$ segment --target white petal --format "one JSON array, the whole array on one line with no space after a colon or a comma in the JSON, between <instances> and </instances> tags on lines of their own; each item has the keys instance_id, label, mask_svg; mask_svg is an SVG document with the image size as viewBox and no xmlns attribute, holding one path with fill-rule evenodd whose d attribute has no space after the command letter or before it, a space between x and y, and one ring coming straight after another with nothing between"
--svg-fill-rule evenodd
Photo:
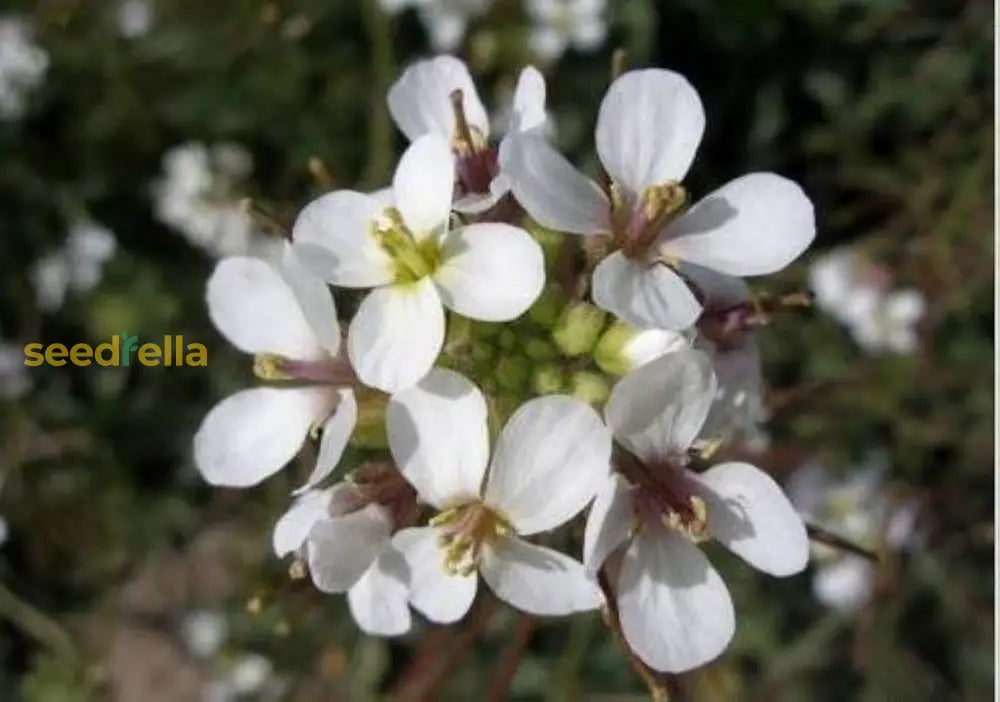
<instances>
[{"instance_id":1,"label":"white petal","mask_svg":"<svg viewBox=\"0 0 1000 702\"><path fill-rule=\"evenodd\" d=\"M373 223L385 208L378 199L363 193L346 190L339 190L325 195L313 201L300 212L293 226L292 237L300 262L315 275L337 286L366 288L387 284L394 278L394 265L390 256L378 243L373 234Z\"/></svg>"},{"instance_id":2,"label":"white petal","mask_svg":"<svg viewBox=\"0 0 1000 702\"><path fill-rule=\"evenodd\" d=\"M647 187L669 181L681 181L690 167L704 130L705 115L698 93L682 75L662 69L632 70L617 78L609 88L601 104L595 134L597 150L602 163L612 179L633 194L639 194Z\"/></svg>"},{"instance_id":3,"label":"white petal","mask_svg":"<svg viewBox=\"0 0 1000 702\"><path fill-rule=\"evenodd\" d=\"M441 350L445 328L444 313L438 292L432 280L427 278L411 284L393 285L373 290L363 301L350 325L348 335L348 351L351 364L364 384L390 393L414 384L429 371Z\"/></svg>"},{"instance_id":4,"label":"white petal","mask_svg":"<svg viewBox=\"0 0 1000 702\"><path fill-rule=\"evenodd\" d=\"M344 592L357 582L378 556L390 539L393 523L387 509L373 502L360 510L338 517L330 517L319 520L312 527L307 542L309 568L312 579L317 588L328 593Z\"/></svg>"},{"instance_id":5,"label":"white petal","mask_svg":"<svg viewBox=\"0 0 1000 702\"><path fill-rule=\"evenodd\" d=\"M213 407L201 424L194 438L194 453L196 465L206 481L214 485L237 487L252 486L278 471L297 454L313 422L324 419L332 403L332 395L326 387L291 388L261 388L243 390L230 396Z\"/></svg>"},{"instance_id":6,"label":"white petal","mask_svg":"<svg viewBox=\"0 0 1000 702\"><path fill-rule=\"evenodd\" d=\"M544 259L541 247L524 229L501 223L470 224L448 234L442 248L442 264L433 276L439 287L442 300L448 308L466 317L489 322L509 321L523 314L540 294L545 281Z\"/></svg>"},{"instance_id":7,"label":"white petal","mask_svg":"<svg viewBox=\"0 0 1000 702\"><path fill-rule=\"evenodd\" d=\"M455 134L455 120L450 95L455 90L461 90L463 95L463 108L469 125L479 130L485 138L489 133L489 120L468 70L463 62L451 56L440 56L429 60L419 61L408 67L389 90L387 100L390 114L397 125L410 141L414 141L424 134L432 132L444 137L450 141Z\"/></svg>"},{"instance_id":8,"label":"white petal","mask_svg":"<svg viewBox=\"0 0 1000 702\"><path fill-rule=\"evenodd\" d=\"M628 483L619 473L610 474L597 494L588 514L585 531L583 553L585 567L590 574L596 574L610 554L629 538L633 513Z\"/></svg>"},{"instance_id":9,"label":"white petal","mask_svg":"<svg viewBox=\"0 0 1000 702\"><path fill-rule=\"evenodd\" d=\"M310 489L320 483L332 473L338 465L357 421L358 406L353 390L342 389L338 391L337 408L323 426L320 445L315 466L305 484L295 492L299 492Z\"/></svg>"},{"instance_id":10,"label":"white petal","mask_svg":"<svg viewBox=\"0 0 1000 702\"><path fill-rule=\"evenodd\" d=\"M284 279L279 271L260 259L245 257L230 257L219 262L209 280L207 290L207 301L210 318L223 335L239 349L248 353L271 353L294 359L314 359L327 355L305 316L293 290Z\"/></svg>"},{"instance_id":11,"label":"white petal","mask_svg":"<svg viewBox=\"0 0 1000 702\"><path fill-rule=\"evenodd\" d=\"M777 576L788 576L804 570L809 558L809 541L802 519L777 483L763 471L747 463L729 462L715 466L694 478L708 489L701 494L708 504L708 527L712 536L756 569Z\"/></svg>"},{"instance_id":12,"label":"white petal","mask_svg":"<svg viewBox=\"0 0 1000 702\"><path fill-rule=\"evenodd\" d=\"M701 312L701 306L682 278L668 266L661 264L638 264L631 261L620 252L614 252L601 261L593 272L592 295L596 304L632 325L641 328L655 328L680 331L693 325Z\"/></svg>"},{"instance_id":13,"label":"white petal","mask_svg":"<svg viewBox=\"0 0 1000 702\"><path fill-rule=\"evenodd\" d=\"M489 454L486 402L481 392L465 377L451 370L435 369L416 385L392 395L387 408L386 421L389 446L395 462L404 476L416 489L422 500L440 509L478 498Z\"/></svg>"},{"instance_id":14,"label":"white petal","mask_svg":"<svg viewBox=\"0 0 1000 702\"><path fill-rule=\"evenodd\" d=\"M510 180L512 192L519 203L537 222L551 229L580 234L606 233L610 230L609 213L610 204L598 185L580 173L539 134L519 133L506 136L500 155L500 167Z\"/></svg>"},{"instance_id":15,"label":"white petal","mask_svg":"<svg viewBox=\"0 0 1000 702\"><path fill-rule=\"evenodd\" d=\"M397 166L392 183L394 200L405 224L415 238L421 239L441 232L447 226L454 190L455 170L454 157L448 141L438 134L430 133L416 139L404 153Z\"/></svg>"},{"instance_id":16,"label":"white petal","mask_svg":"<svg viewBox=\"0 0 1000 702\"><path fill-rule=\"evenodd\" d=\"M412 624L408 600L408 592L400 570L405 569L405 561L400 569L389 563L390 559L402 561L402 557L394 548L386 547L360 578L348 591L348 604L352 615L361 630L370 635L379 636L398 636L407 632Z\"/></svg>"},{"instance_id":17,"label":"white petal","mask_svg":"<svg viewBox=\"0 0 1000 702\"><path fill-rule=\"evenodd\" d=\"M547 118L545 109L546 99L546 88L545 79L539 71L532 66L526 66L520 73L513 97L513 110L514 116L511 127L511 131L526 131L544 126Z\"/></svg>"},{"instance_id":18,"label":"white petal","mask_svg":"<svg viewBox=\"0 0 1000 702\"><path fill-rule=\"evenodd\" d=\"M332 356L336 356L339 351L341 340L341 330L333 297L330 290L322 279L316 276L304 265L293 247L285 243L282 253L282 276L295 295L303 315L320 344Z\"/></svg>"},{"instance_id":19,"label":"white petal","mask_svg":"<svg viewBox=\"0 0 1000 702\"><path fill-rule=\"evenodd\" d=\"M518 538L504 538L484 544L480 569L484 579L497 596L519 610L541 616L558 616L595 609L602 603L602 596L593 579L588 577L581 563L555 550L531 544Z\"/></svg>"},{"instance_id":20,"label":"white petal","mask_svg":"<svg viewBox=\"0 0 1000 702\"><path fill-rule=\"evenodd\" d=\"M302 494L276 523L272 536L272 546L277 556L282 557L301 548L309 534L315 522L327 515L331 497L331 490L311 490Z\"/></svg>"},{"instance_id":21,"label":"white petal","mask_svg":"<svg viewBox=\"0 0 1000 702\"><path fill-rule=\"evenodd\" d=\"M683 536L665 529L647 527L641 530L626 554L619 580L618 603L623 633L634 652L648 665L658 671L676 673L686 671L713 660L726 648L735 630L735 614L731 598L723 581L700 550Z\"/></svg>"},{"instance_id":22,"label":"white petal","mask_svg":"<svg viewBox=\"0 0 1000 702\"><path fill-rule=\"evenodd\" d=\"M462 618L470 607L477 589L477 577L475 573L468 575L451 575L444 570L443 563L444 554L438 544L438 529L429 527L403 529L393 537L392 544L405 558L408 572L408 585L411 604L432 622L443 624L452 623Z\"/></svg>"},{"instance_id":23,"label":"white petal","mask_svg":"<svg viewBox=\"0 0 1000 702\"><path fill-rule=\"evenodd\" d=\"M614 386L604 409L605 420L619 442L638 457L645 460L654 460L678 451L686 451L698 435L715 395L716 382L708 357L701 352L690 348L670 353L632 371Z\"/></svg>"},{"instance_id":24,"label":"white petal","mask_svg":"<svg viewBox=\"0 0 1000 702\"><path fill-rule=\"evenodd\" d=\"M737 431L747 430L767 419L763 399L763 380L760 355L756 344L752 337L744 340L741 344L730 349L712 349L710 354L717 381L716 398L699 435L706 439L718 439Z\"/></svg>"},{"instance_id":25,"label":"white petal","mask_svg":"<svg viewBox=\"0 0 1000 702\"><path fill-rule=\"evenodd\" d=\"M596 412L584 402L565 396L552 395L534 399L522 405L511 417L500 434L490 469L483 500L497 509L508 519L518 534L528 535L554 528L566 522L583 509L596 493L610 469L611 435Z\"/></svg>"},{"instance_id":26,"label":"white petal","mask_svg":"<svg viewBox=\"0 0 1000 702\"><path fill-rule=\"evenodd\" d=\"M659 252L731 275L742 276L763 275L783 269L805 251L815 236L815 219L812 203L799 186L792 181L772 173L752 173L731 181L701 200L679 219L670 225L660 238Z\"/></svg>"},{"instance_id":27,"label":"white petal","mask_svg":"<svg viewBox=\"0 0 1000 702\"><path fill-rule=\"evenodd\" d=\"M678 266L677 270L688 282L696 292L704 308L711 310L720 310L746 302L750 300L750 291L745 281L740 278L723 274L708 268L685 262L681 262Z\"/></svg>"}]
</instances>

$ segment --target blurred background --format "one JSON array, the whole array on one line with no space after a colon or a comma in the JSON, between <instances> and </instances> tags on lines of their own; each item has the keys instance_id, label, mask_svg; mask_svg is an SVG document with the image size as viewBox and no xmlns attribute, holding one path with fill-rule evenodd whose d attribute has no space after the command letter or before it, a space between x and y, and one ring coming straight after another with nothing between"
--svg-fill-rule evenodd
<instances>
[{"instance_id":1,"label":"blurred background","mask_svg":"<svg viewBox=\"0 0 1000 702\"><path fill-rule=\"evenodd\" d=\"M994 670L993 7L981 0L748 0L712 1L348 0L3 0L0 20L0 700L33 702L239 700L491 700L508 660L521 656L508 699L562 701L647 699L596 614L542 622L482 603L459 627L423 627L396 641L360 636L341 597L322 596L306 581L293 581L270 549L270 531L298 482L293 470L244 491L211 489L191 464L191 435L213 402L252 381L250 363L213 331L203 301L205 279L221 254L266 252L276 241L273 231L238 207L249 195L283 222L330 184L365 189L385 184L403 144L385 109L385 91L408 61L449 51L466 59L499 125L520 67L533 62L546 73L555 139L579 164L594 169L593 125L615 47L625 48L632 66L660 66L684 73L700 92L708 115L705 139L686 184L696 196L750 170L774 170L799 181L816 203L819 233L813 250L782 275L753 281L755 291L815 291L813 307L779 316L759 335L768 387L769 422L729 454L747 454L778 478L810 519L883 554L880 563L818 547L808 572L782 581L759 576L725 553L712 554L732 590L738 613L737 639L720 661L671 681L676 700L973 701L992 699ZM123 330L149 340L171 333L208 346L209 367L24 367L27 342L98 343ZM311 158L321 158L329 174L310 173Z\"/></svg>"}]
</instances>

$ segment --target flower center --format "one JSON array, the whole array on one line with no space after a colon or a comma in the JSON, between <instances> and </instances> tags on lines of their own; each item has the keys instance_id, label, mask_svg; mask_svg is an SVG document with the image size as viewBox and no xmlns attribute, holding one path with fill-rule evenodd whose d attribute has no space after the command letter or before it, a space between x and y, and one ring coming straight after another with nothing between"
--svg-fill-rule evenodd
<instances>
[{"instance_id":1,"label":"flower center","mask_svg":"<svg viewBox=\"0 0 1000 702\"><path fill-rule=\"evenodd\" d=\"M499 537L507 537L513 532L507 520L481 502L475 501L443 511L430 520L430 525L440 527L440 544L444 553L444 568L449 574L467 576L477 569L483 544Z\"/></svg>"},{"instance_id":2,"label":"flower center","mask_svg":"<svg viewBox=\"0 0 1000 702\"><path fill-rule=\"evenodd\" d=\"M386 208L374 223L372 232L379 244L393 259L395 269L394 282L399 283L412 283L432 274L440 265L441 253L435 236L430 235L422 239L416 239L403 222L399 211L394 208Z\"/></svg>"},{"instance_id":3,"label":"flower center","mask_svg":"<svg viewBox=\"0 0 1000 702\"><path fill-rule=\"evenodd\" d=\"M673 181L648 187L641 193L637 201L633 202L617 183L611 183L609 187L611 203L611 217L612 231L615 242L625 255L634 260L645 260L650 247L668 223L681 213L687 201L687 194L682 185Z\"/></svg>"},{"instance_id":4,"label":"flower center","mask_svg":"<svg viewBox=\"0 0 1000 702\"><path fill-rule=\"evenodd\" d=\"M616 459L617 468L635 485L632 495L635 524L633 529L639 529L644 524L658 521L668 528L678 531L697 543L708 538L708 514L706 501L696 493L696 485L687 476L683 467L687 457L678 456L667 458L654 464L647 464L630 454L624 454Z\"/></svg>"}]
</instances>

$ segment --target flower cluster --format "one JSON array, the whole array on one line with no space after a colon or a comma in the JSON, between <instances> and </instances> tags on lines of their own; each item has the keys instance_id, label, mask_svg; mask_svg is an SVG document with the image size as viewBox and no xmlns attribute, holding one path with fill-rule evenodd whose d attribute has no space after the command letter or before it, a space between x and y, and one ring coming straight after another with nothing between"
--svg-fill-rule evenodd
<instances>
[{"instance_id":1,"label":"flower cluster","mask_svg":"<svg viewBox=\"0 0 1000 702\"><path fill-rule=\"evenodd\" d=\"M735 629L734 608L725 585L698 545L713 539L760 571L783 577L803 570L810 552L804 523L773 479L748 462L706 463L717 441L760 416L760 364L753 336L775 302L754 296L740 278L778 271L799 256L814 238L813 206L797 185L771 172L741 176L690 206L682 180L694 157L706 119L697 93L680 74L657 69L626 72L612 83L601 105L595 136L603 173L592 181L563 158L545 136L545 79L530 66L519 77L508 131L495 146L490 139L490 121L464 63L440 56L409 67L388 92L388 109L409 143L386 190L339 190L323 195L300 211L279 260L232 257L220 261L207 286L211 320L235 346L254 357L254 371L265 385L236 393L210 410L194 440L196 464L208 482L229 486L252 486L284 467L310 437L319 439L315 465L273 532L277 555L293 554L320 590L346 594L353 615L365 632L395 636L411 629L411 607L434 623L454 623L468 611L482 580L497 597L528 614L555 616L607 606L636 657L658 671L683 671L712 659L725 648ZM331 484L330 479L351 444L388 449ZM328 283L359 303L343 334ZM580 559L564 553L578 548L565 527L588 508Z\"/></svg>"},{"instance_id":2,"label":"flower cluster","mask_svg":"<svg viewBox=\"0 0 1000 702\"><path fill-rule=\"evenodd\" d=\"M4 15L0 17L0 120L12 120L20 118L26 110L29 93L43 81L49 65L49 54L34 41L34 26L27 20L18 16Z\"/></svg>"}]
</instances>

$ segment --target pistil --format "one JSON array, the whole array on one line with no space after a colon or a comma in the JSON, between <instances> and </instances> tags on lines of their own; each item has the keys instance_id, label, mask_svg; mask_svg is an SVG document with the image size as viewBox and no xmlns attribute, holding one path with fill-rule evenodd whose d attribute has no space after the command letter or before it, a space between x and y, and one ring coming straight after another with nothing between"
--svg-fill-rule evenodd
<instances>
[{"instance_id":1,"label":"pistil","mask_svg":"<svg viewBox=\"0 0 1000 702\"><path fill-rule=\"evenodd\" d=\"M444 553L444 567L448 574L466 576L477 570L483 544L498 538L509 536L513 531L505 519L481 502L475 501L443 511L430 520L430 526L441 527L440 544Z\"/></svg>"}]
</instances>

